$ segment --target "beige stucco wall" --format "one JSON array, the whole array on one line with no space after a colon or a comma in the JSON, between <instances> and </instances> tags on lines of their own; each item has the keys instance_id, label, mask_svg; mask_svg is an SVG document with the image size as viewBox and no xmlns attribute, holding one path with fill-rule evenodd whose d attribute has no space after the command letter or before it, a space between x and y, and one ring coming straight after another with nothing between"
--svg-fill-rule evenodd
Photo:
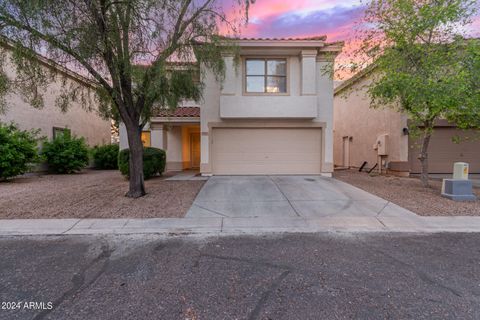
<instances>
[{"instance_id":1,"label":"beige stucco wall","mask_svg":"<svg viewBox=\"0 0 480 320\"><path fill-rule=\"evenodd\" d=\"M35 109L25 101L20 93L11 93L6 96L7 108L5 114L0 114L0 121L8 123L13 121L22 129L40 129L40 134L48 139L52 139L53 133L53 127L66 128L70 129L73 135L84 137L90 146L105 144L111 143L111 122L100 117L96 110L90 111L85 110L80 103L71 103L67 112L63 113L55 104L55 100L59 95L62 89L60 75L57 81L49 84L44 92L42 92L44 100L44 108L40 109ZM15 70L10 63L7 63L4 70L9 78L15 79ZM68 87L73 81L80 83L69 77L66 79Z\"/></svg>"},{"instance_id":2,"label":"beige stucco wall","mask_svg":"<svg viewBox=\"0 0 480 320\"><path fill-rule=\"evenodd\" d=\"M304 52L298 48L278 50L274 48L263 48L260 54L257 48L253 56L269 56L286 57L288 61L288 73L287 78L289 89L289 94L282 96L252 96L243 94L243 65L235 69L232 65L233 61L232 57L224 57L228 68L224 84L217 83L213 74L208 70L202 67L202 79L205 85L203 101L201 103L201 172L205 174L211 173L211 166L209 153L211 126L220 124L228 126L251 124L260 127L274 125L280 127L294 124L299 127L322 123L322 137L323 141L322 160L322 173L331 174L333 166L333 81L330 75L326 73L323 68L332 64L324 60L324 56L312 55L312 51ZM242 58L250 56L249 51L243 51Z\"/></svg>"},{"instance_id":3,"label":"beige stucco wall","mask_svg":"<svg viewBox=\"0 0 480 320\"><path fill-rule=\"evenodd\" d=\"M360 167L364 161L368 161L367 168L374 166L377 161L377 151L373 149L373 145L376 143L377 137L383 134L388 134L387 153L388 151L387 161L408 161L408 135L403 134L402 129L407 127L407 117L389 108L374 109L370 108L370 100L367 94L367 86L372 82L372 74L359 80L350 87L339 93L334 96L334 162L336 166L343 166L343 137L351 137L349 148L349 160L351 167Z\"/></svg>"},{"instance_id":4,"label":"beige stucco wall","mask_svg":"<svg viewBox=\"0 0 480 320\"><path fill-rule=\"evenodd\" d=\"M167 146L166 150L167 164L166 170L183 170L182 145L182 128L179 126L170 126L166 128L167 134Z\"/></svg>"},{"instance_id":5,"label":"beige stucco wall","mask_svg":"<svg viewBox=\"0 0 480 320\"><path fill-rule=\"evenodd\" d=\"M228 66L220 96L220 118L225 119L233 118L254 119L260 118L267 119L275 118L279 119L290 118L313 119L318 116L317 103L317 97L315 93L316 76L315 73L315 57L304 57L296 51L292 50L291 54L280 58L286 58L287 62L287 86L288 94L282 95L244 94L245 89L244 72L244 59L242 59L241 64L235 69L233 57L224 57L225 61ZM270 52L276 53L274 49L265 50L266 54Z\"/></svg>"}]
</instances>

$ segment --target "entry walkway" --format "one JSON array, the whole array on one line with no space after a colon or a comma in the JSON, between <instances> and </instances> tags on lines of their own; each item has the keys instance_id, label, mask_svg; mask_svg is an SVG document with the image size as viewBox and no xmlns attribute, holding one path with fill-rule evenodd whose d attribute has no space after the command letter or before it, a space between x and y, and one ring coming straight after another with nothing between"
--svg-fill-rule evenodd
<instances>
[{"instance_id":1,"label":"entry walkway","mask_svg":"<svg viewBox=\"0 0 480 320\"><path fill-rule=\"evenodd\" d=\"M198 170L188 169L190 170L186 170L175 172L170 173L171 177L166 178L165 180L176 180L180 181L191 180L208 180L208 177L201 176Z\"/></svg>"}]
</instances>

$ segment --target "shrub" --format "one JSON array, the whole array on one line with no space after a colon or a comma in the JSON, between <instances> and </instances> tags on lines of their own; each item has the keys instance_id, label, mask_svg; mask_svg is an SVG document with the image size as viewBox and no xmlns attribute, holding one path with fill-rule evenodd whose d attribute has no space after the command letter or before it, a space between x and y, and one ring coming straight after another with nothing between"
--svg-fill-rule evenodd
<instances>
[{"instance_id":1,"label":"shrub","mask_svg":"<svg viewBox=\"0 0 480 320\"><path fill-rule=\"evenodd\" d=\"M73 136L67 131L63 134L58 136L51 142L46 141L43 146L42 153L45 157L50 170L57 173L71 173L78 171L87 166L89 160L88 153L88 148L85 142L84 138L77 138Z\"/></svg>"},{"instance_id":2,"label":"shrub","mask_svg":"<svg viewBox=\"0 0 480 320\"><path fill-rule=\"evenodd\" d=\"M118 169L118 160L119 146L116 144L108 144L110 145L95 146L92 150L92 154L94 162L94 167L98 169Z\"/></svg>"},{"instance_id":3,"label":"shrub","mask_svg":"<svg viewBox=\"0 0 480 320\"><path fill-rule=\"evenodd\" d=\"M39 162L40 158L37 151L38 134L38 130L27 131L19 130L15 124L4 124L0 123L0 180L2 180L22 174L30 170L32 164Z\"/></svg>"},{"instance_id":4,"label":"shrub","mask_svg":"<svg viewBox=\"0 0 480 320\"><path fill-rule=\"evenodd\" d=\"M143 167L144 179L148 179L158 173L161 174L164 172L166 163L166 154L164 150L156 148L149 147L145 147L143 155ZM128 177L129 175L129 149L121 150L118 156L118 168L122 174Z\"/></svg>"}]
</instances>

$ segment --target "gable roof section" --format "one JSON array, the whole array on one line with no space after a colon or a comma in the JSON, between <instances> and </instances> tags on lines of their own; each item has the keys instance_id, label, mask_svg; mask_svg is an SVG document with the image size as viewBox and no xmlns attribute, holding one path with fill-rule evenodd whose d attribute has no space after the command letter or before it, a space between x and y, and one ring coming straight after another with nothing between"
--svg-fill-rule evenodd
<instances>
[{"instance_id":1,"label":"gable roof section","mask_svg":"<svg viewBox=\"0 0 480 320\"><path fill-rule=\"evenodd\" d=\"M378 65L374 62L369 65L355 74L355 75L345 81L335 88L334 92L334 96L340 93L354 84L359 81L363 78L368 75L373 71L374 71L377 66ZM469 41L479 41L480 39L480 38L476 37L471 37L473 38L464 38L465 43Z\"/></svg>"},{"instance_id":2,"label":"gable roof section","mask_svg":"<svg viewBox=\"0 0 480 320\"><path fill-rule=\"evenodd\" d=\"M376 64L372 63L363 69L358 72L350 78L344 81L340 84L334 89L334 96L338 94L347 89L371 73L376 68Z\"/></svg>"},{"instance_id":3,"label":"gable roof section","mask_svg":"<svg viewBox=\"0 0 480 320\"><path fill-rule=\"evenodd\" d=\"M35 53L35 57L41 65L54 70L68 77L69 78L81 83L86 86L92 88L96 88L96 83L84 76L72 70L61 65L53 60L46 57L38 53ZM2 47L9 50L13 50L14 44L8 39L2 36L0 38L0 47Z\"/></svg>"},{"instance_id":4,"label":"gable roof section","mask_svg":"<svg viewBox=\"0 0 480 320\"><path fill-rule=\"evenodd\" d=\"M227 40L234 41L238 46L243 47L292 47L300 48L298 47L309 48L316 48L320 51L339 52L341 51L344 44L344 42L335 42L327 43L327 35L318 35L320 36L302 37L275 38L277 37L270 38L240 37L235 38L229 37L223 37Z\"/></svg>"}]
</instances>

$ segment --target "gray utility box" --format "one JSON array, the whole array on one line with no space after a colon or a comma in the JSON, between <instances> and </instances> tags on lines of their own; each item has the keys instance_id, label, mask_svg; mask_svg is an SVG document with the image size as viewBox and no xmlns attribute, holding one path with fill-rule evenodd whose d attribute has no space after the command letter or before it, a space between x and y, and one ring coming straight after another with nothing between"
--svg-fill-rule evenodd
<instances>
[{"instance_id":1,"label":"gray utility box","mask_svg":"<svg viewBox=\"0 0 480 320\"><path fill-rule=\"evenodd\" d=\"M476 197L472 191L472 181L468 180L450 179L444 179L444 191L441 195L455 201L475 201Z\"/></svg>"}]
</instances>

